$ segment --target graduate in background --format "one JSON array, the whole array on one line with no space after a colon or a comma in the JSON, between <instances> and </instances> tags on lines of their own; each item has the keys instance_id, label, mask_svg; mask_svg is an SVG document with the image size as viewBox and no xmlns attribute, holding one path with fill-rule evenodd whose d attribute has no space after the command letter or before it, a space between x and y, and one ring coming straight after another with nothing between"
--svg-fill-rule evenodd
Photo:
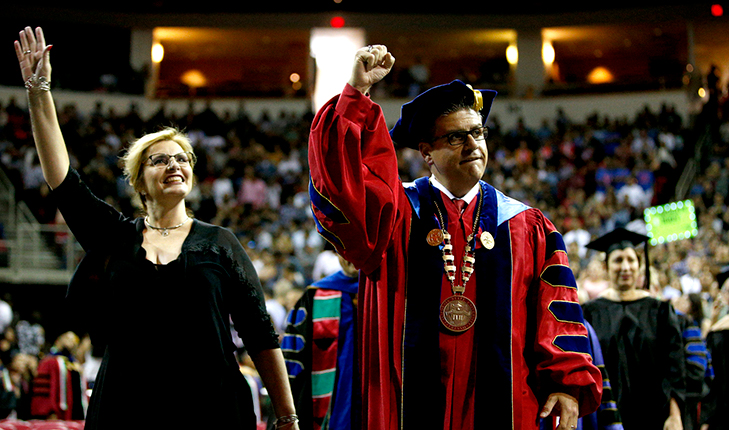
<instances>
[{"instance_id":1,"label":"graduate in background","mask_svg":"<svg viewBox=\"0 0 729 430\"><path fill-rule=\"evenodd\" d=\"M305 292L288 314L286 331L282 346L299 420L299 425L302 430L332 429L341 430L359 430L359 389L356 356L356 308L358 285L358 272L353 265L339 256L341 270L313 283Z\"/></svg>"},{"instance_id":2,"label":"graduate in background","mask_svg":"<svg viewBox=\"0 0 729 430\"><path fill-rule=\"evenodd\" d=\"M84 420L86 409L88 403L85 380L82 375L81 366L74 356L75 349L79 346L80 340L76 334L70 331L62 334L56 339L50 353L39 364L37 373L32 384L31 407L31 414L34 418L45 419L72 420Z\"/></svg>"},{"instance_id":3,"label":"graduate in background","mask_svg":"<svg viewBox=\"0 0 729 430\"><path fill-rule=\"evenodd\" d=\"M640 269L640 258L635 248L647 241L648 237L622 228L618 228L588 244L588 248L604 252L610 287L594 299L583 305L585 320L592 325L599 339L614 398L617 404L625 430L682 430L682 413L685 397L685 359L680 322L671 304L651 297L647 287L650 283L650 275L645 276L645 285L637 285ZM646 266L650 268L646 250Z\"/></svg>"}]
</instances>

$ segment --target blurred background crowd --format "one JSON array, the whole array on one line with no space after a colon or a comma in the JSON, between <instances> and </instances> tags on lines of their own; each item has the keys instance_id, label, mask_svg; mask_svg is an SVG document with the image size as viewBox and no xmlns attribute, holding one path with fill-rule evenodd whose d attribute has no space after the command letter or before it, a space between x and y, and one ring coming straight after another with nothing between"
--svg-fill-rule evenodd
<instances>
[{"instance_id":1,"label":"blurred background crowd","mask_svg":"<svg viewBox=\"0 0 729 430\"><path fill-rule=\"evenodd\" d=\"M718 88L712 103L699 116L684 121L669 104L654 112L647 107L630 117L602 117L594 115L579 123L565 116L559 107L534 130L521 121L513 129L500 126L498 115L489 119L489 160L485 180L512 197L542 210L563 234L583 301L596 297L607 285L602 256L585 248L589 241L619 226L645 232L644 208L673 201L677 182L688 160L696 154L697 124L708 124L714 137L711 149L703 154L700 170L687 193L697 210L698 234L695 238L650 247L652 291L684 312L692 312L691 298L699 298L704 330L729 310L726 296L722 297L716 276L729 261L729 106L724 89ZM122 115L99 104L97 110L83 116L72 103L59 106L61 126L72 156L72 163L95 193L129 216L139 215L140 208L129 185L122 178L119 156L135 137L170 124L189 132L197 153L196 188L187 200L196 219L230 228L248 251L267 294L269 311L279 331L285 329L285 315L308 284L340 269L337 257L316 231L309 205L308 189L307 140L313 113L268 112L254 119L241 112L218 113L210 108L177 116L162 110L144 119L133 106ZM27 112L15 100L0 107L0 166L16 187L17 198L25 201L42 224L62 223L44 182L32 140ZM18 303L17 298L7 293L0 302L0 356L5 378L11 378L16 390L29 390L39 362L48 353L58 334L44 324L44 318L30 303ZM400 176L405 183L427 173L419 153L399 148ZM86 378L92 382L97 362L87 339L79 339L75 360L85 365ZM18 402L14 412L20 419L31 419L26 403Z\"/></svg>"}]
</instances>

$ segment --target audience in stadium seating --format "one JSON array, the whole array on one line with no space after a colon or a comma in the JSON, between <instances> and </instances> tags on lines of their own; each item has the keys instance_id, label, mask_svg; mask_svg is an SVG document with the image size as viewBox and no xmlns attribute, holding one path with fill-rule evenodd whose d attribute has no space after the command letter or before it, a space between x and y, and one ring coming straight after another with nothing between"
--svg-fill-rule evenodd
<instances>
[{"instance_id":1,"label":"audience in stadium seating","mask_svg":"<svg viewBox=\"0 0 729 430\"><path fill-rule=\"evenodd\" d=\"M198 185L188 200L196 218L232 229L249 252L263 284L286 307L295 302L304 286L312 283L318 255L326 252L323 240L318 236L309 208L308 195L307 138L312 115L267 114L256 120L242 113L218 115L210 108L176 117L162 110L145 120L132 105L127 114L103 110L100 102L96 110L84 117L71 105L61 107L60 121L74 164L93 191L129 215L139 210L130 188L123 182L118 156L133 137L171 123L189 131L199 161L196 167ZM579 282L590 291L605 283L592 263L600 257L580 244L620 226L645 231L642 214L645 207L674 201L677 182L687 161L693 156L696 137L689 123L682 122L671 106L665 106L657 113L646 107L631 118L610 118L594 115L581 122L566 119L559 108L554 118L544 120L538 129L530 129L522 120L511 130L501 126L497 117L489 119L489 161L485 179L504 193L543 210L565 237L570 237L570 264ZM658 289L665 299L693 292L699 293L708 316L721 287L713 277L729 259L729 117L723 116L721 139L708 153L707 168L699 172L687 194L696 207L699 227L697 238L669 243L651 248L651 262L658 275ZM48 188L41 178L30 134L27 113L13 100L0 107L0 166L15 186L18 198L25 201L41 223L56 223L56 210L47 200ZM421 157L402 148L400 174L404 182L421 175L424 168ZM29 355L41 359L42 350Z\"/></svg>"}]
</instances>

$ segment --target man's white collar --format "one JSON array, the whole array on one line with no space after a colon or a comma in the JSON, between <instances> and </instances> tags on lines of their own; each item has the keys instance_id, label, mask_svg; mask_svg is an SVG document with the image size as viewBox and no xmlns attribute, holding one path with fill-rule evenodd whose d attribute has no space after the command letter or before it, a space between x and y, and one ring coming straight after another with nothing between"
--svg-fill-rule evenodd
<instances>
[{"instance_id":1,"label":"man's white collar","mask_svg":"<svg viewBox=\"0 0 729 430\"><path fill-rule=\"evenodd\" d=\"M429 179L432 185L439 190L443 192L446 196L452 200L459 197L454 196L450 191L433 176L431 175ZM462 197L459 198L464 201L468 204L477 196L480 188L480 183L477 182L471 190Z\"/></svg>"}]
</instances>

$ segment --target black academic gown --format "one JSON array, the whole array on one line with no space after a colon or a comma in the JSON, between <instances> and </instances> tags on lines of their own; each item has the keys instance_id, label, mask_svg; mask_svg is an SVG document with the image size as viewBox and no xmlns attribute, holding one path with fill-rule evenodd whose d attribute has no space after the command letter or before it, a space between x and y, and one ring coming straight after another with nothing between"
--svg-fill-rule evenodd
<instances>
[{"instance_id":1,"label":"black academic gown","mask_svg":"<svg viewBox=\"0 0 729 430\"><path fill-rule=\"evenodd\" d=\"M621 415L625 430L662 430L669 413L669 400L675 398L681 407L685 396L685 360L679 320L671 304L648 297L632 301L617 302L602 298L598 298L583 305L585 319L593 326L599 338L614 397Z\"/></svg>"},{"instance_id":2,"label":"black academic gown","mask_svg":"<svg viewBox=\"0 0 729 430\"><path fill-rule=\"evenodd\" d=\"M706 338L707 348L711 354L714 371L714 379L711 384L710 393L702 400L702 423L709 423L709 430L729 430L729 386L729 330L710 331Z\"/></svg>"}]
</instances>

